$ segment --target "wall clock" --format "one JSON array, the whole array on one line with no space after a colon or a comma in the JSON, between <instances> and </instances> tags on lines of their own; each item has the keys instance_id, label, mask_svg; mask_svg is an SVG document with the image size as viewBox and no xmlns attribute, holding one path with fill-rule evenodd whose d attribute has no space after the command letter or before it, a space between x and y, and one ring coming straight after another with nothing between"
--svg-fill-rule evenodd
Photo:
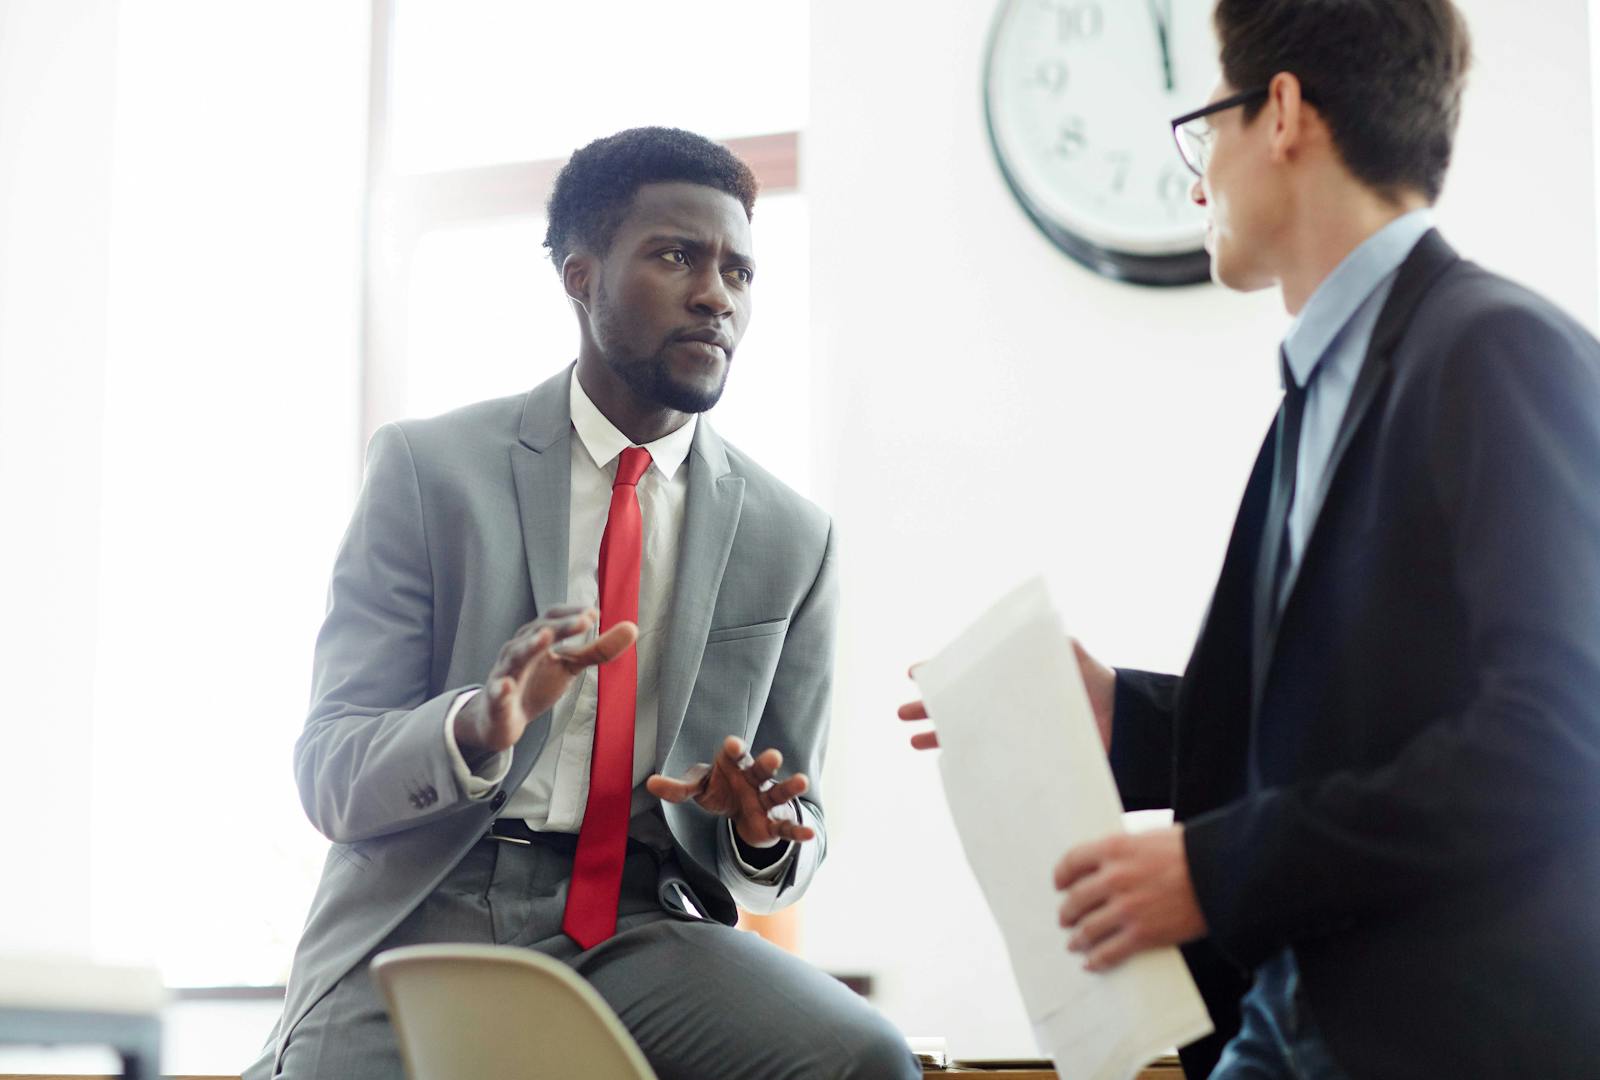
<instances>
[{"instance_id":1,"label":"wall clock","mask_svg":"<svg viewBox=\"0 0 1600 1080\"><path fill-rule=\"evenodd\" d=\"M1003 0L994 20L984 74L985 117L991 145L1005 181L1027 215L1066 255L1110 278L1146 285L1183 285L1209 279L1209 258L1204 249L1205 214L1188 197L1194 178L1179 158L1171 136L1170 119L1205 103L1219 76L1211 17L1214 0Z\"/></svg>"}]
</instances>

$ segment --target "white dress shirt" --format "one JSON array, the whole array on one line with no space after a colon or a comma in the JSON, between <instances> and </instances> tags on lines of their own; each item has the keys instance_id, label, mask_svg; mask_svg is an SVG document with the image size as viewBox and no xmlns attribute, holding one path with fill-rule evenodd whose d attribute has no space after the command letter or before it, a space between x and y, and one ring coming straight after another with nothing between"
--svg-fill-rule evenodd
<instances>
[{"instance_id":1,"label":"white dress shirt","mask_svg":"<svg viewBox=\"0 0 1600 1080\"><path fill-rule=\"evenodd\" d=\"M699 418L693 415L682 427L645 446L652 460L637 487L642 523L642 548L638 619L636 704L631 815L651 808L658 801L644 789L644 780L654 772L659 709L659 671L671 608L688 484L686 464ZM522 819L535 831L579 833L586 807L595 726L598 678L595 667L581 672L554 706L549 737L522 787L508 796L501 816ZM598 607L598 560L620 454L633 443L588 398L575 373L570 380L570 409L575 435L571 456L567 606ZM506 777L513 755L507 749L470 771L453 735L456 715L477 689L460 694L447 713L444 736L457 779L470 799L486 799ZM732 844L740 871L755 882L779 881L794 852L759 871L743 861Z\"/></svg>"}]
</instances>

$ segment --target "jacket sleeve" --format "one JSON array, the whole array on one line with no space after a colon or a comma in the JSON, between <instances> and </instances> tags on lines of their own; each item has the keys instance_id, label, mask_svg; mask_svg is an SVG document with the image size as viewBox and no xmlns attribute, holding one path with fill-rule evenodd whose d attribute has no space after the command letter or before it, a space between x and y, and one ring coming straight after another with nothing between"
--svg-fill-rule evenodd
<instances>
[{"instance_id":1,"label":"jacket sleeve","mask_svg":"<svg viewBox=\"0 0 1600 1080\"><path fill-rule=\"evenodd\" d=\"M432 582L418 475L403 431L393 424L378 429L369 447L365 476L353 516L336 557L325 618L316 642L311 710L293 755L301 802L314 827L335 842L349 843L420 825L469 803L455 777L443 733L446 713L463 686L429 697L432 650Z\"/></svg>"},{"instance_id":2,"label":"jacket sleeve","mask_svg":"<svg viewBox=\"0 0 1600 1080\"><path fill-rule=\"evenodd\" d=\"M820 564L809 590L791 617L763 715L754 738L753 751L776 748L783 754L785 772L804 772L813 784L800 801L802 822L816 830L815 839L797 845L784 876L770 885L753 881L736 865L727 829L719 829L718 876L740 907L755 914L770 914L795 902L804 894L826 853L827 835L818 778L822 768L829 727L838 598L837 569L834 532L830 522Z\"/></svg>"},{"instance_id":3,"label":"jacket sleeve","mask_svg":"<svg viewBox=\"0 0 1600 1080\"><path fill-rule=\"evenodd\" d=\"M1440 538L1465 616L1475 691L1459 707L1425 725L1397 756L1376 769L1335 773L1301 785L1265 791L1190 821L1185 832L1191 874L1214 940L1237 961L1250 967L1289 941L1489 875L1514 872L1517 862L1594 832L1600 823L1600 441L1600 369L1593 341L1565 321L1535 308L1501 305L1460 322L1454 347L1424 382L1412 413L1425 453L1427 475L1448 534Z\"/></svg>"},{"instance_id":4,"label":"jacket sleeve","mask_svg":"<svg viewBox=\"0 0 1600 1080\"><path fill-rule=\"evenodd\" d=\"M1126 810L1166 809L1172 806L1174 771L1174 740L1175 704L1181 680L1176 676L1119 668L1116 672L1113 722L1109 761Z\"/></svg>"}]
</instances>

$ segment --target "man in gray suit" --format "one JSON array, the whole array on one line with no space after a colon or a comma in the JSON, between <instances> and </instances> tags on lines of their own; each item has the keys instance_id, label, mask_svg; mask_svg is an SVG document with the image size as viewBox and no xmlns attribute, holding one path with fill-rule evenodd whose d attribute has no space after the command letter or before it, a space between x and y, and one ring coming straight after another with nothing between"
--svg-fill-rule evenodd
<instances>
[{"instance_id":1,"label":"man in gray suit","mask_svg":"<svg viewBox=\"0 0 1600 1080\"><path fill-rule=\"evenodd\" d=\"M373 954L406 943L453 941L523 945L567 961L609 1001L661 1077L907 1077L919 1074L900 1034L837 981L732 925L736 907L771 913L802 896L826 849L825 815L809 774L822 765L837 604L831 521L719 437L700 415L718 400L749 315L754 270L749 225L756 185L747 167L723 148L683 131L646 127L600 140L576 153L555 184L546 241L582 330L577 363L527 394L381 428L370 443L365 483L334 569L327 617L318 640L312 710L294 755L308 817L333 842L293 965L283 1017L247 1079L393 1080L402 1074L395 1039L367 971Z\"/></svg>"}]
</instances>

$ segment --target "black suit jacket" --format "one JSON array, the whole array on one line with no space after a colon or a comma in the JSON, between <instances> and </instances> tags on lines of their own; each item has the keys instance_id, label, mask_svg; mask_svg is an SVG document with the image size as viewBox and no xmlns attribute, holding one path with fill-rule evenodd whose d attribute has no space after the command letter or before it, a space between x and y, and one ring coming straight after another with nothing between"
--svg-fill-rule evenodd
<instances>
[{"instance_id":1,"label":"black suit jacket","mask_svg":"<svg viewBox=\"0 0 1600 1080\"><path fill-rule=\"evenodd\" d=\"M1128 808L1170 806L1184 823L1191 875L1211 936L1185 951L1220 1031L1185 1054L1189 1076L1204 1076L1238 1023L1237 1003L1253 967L1287 945L1298 959L1306 1002L1340 1064L1358 1077L1600 1077L1600 344L1542 298L1460 259L1436 233L1428 233L1403 265L1377 327L1335 449L1326 496L1273 640L1252 672L1252 587L1271 480L1272 434L1255 465L1203 630L1183 678L1119 672L1111 761ZM1252 743L1264 782L1253 792L1246 778Z\"/></svg>"}]
</instances>

